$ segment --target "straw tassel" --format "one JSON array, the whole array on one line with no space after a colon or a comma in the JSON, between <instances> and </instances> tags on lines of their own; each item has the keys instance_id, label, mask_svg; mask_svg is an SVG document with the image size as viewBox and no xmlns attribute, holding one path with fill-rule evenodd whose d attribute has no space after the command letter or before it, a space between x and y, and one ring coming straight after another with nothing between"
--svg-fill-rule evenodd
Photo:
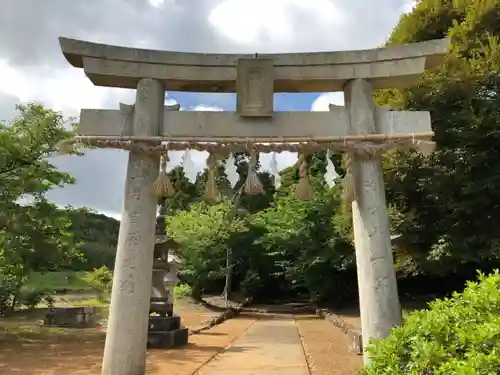
<instances>
[{"instance_id":1,"label":"straw tassel","mask_svg":"<svg viewBox=\"0 0 500 375\"><path fill-rule=\"evenodd\" d=\"M265 194L263 186L255 170L256 162L257 164L256 155L256 151L252 150L250 154L249 167L246 181L245 182L244 191L246 195L252 195Z\"/></svg>"},{"instance_id":2,"label":"straw tassel","mask_svg":"<svg viewBox=\"0 0 500 375\"><path fill-rule=\"evenodd\" d=\"M161 155L160 170L158 177L154 183L153 186L155 194L160 197L169 198L175 195L175 190L173 186L167 173L167 161L169 160L168 156L168 152Z\"/></svg>"},{"instance_id":3,"label":"straw tassel","mask_svg":"<svg viewBox=\"0 0 500 375\"><path fill-rule=\"evenodd\" d=\"M314 192L309 180L308 171L308 167L306 159L306 155L304 153L300 153L298 162L299 164L299 175L300 179L295 191L296 198L300 200L311 200L314 196Z\"/></svg>"},{"instance_id":4,"label":"straw tassel","mask_svg":"<svg viewBox=\"0 0 500 375\"><path fill-rule=\"evenodd\" d=\"M219 195L216 182L216 173L217 159L215 153L210 153L209 158L208 156L207 163L208 171L207 180L205 188L204 197L208 202L215 203L219 201Z\"/></svg>"}]
</instances>

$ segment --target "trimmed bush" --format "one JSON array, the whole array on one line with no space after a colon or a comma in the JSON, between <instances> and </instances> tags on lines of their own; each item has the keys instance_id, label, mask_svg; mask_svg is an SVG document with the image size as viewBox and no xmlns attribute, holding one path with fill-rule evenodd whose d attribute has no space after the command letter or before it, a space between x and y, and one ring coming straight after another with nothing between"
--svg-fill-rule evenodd
<instances>
[{"instance_id":1,"label":"trimmed bush","mask_svg":"<svg viewBox=\"0 0 500 375\"><path fill-rule=\"evenodd\" d=\"M478 282L469 282L463 293L454 293L452 298L437 300L429 304L429 309L412 312L406 316L402 327L394 329L387 339L377 342L372 342L367 348L372 357L371 365L359 371L359 375L453 375L492 375L500 374L500 275L498 270L488 276L480 274Z\"/></svg>"}]
</instances>

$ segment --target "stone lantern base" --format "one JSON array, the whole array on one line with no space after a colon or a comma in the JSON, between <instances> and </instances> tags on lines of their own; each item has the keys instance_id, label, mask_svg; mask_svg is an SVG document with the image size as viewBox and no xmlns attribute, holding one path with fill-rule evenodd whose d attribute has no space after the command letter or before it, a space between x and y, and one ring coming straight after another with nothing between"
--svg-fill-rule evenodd
<instances>
[{"instance_id":1,"label":"stone lantern base","mask_svg":"<svg viewBox=\"0 0 500 375\"><path fill-rule=\"evenodd\" d=\"M188 344L188 328L181 328L181 321L180 316L174 316L153 316L149 317L148 342L147 340L148 348L165 349L184 346Z\"/></svg>"}]
</instances>

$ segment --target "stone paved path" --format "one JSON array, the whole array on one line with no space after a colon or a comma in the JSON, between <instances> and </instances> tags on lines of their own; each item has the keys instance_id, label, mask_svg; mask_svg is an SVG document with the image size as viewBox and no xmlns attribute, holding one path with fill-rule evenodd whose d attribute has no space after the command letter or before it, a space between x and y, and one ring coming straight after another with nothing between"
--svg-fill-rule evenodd
<instances>
[{"instance_id":1,"label":"stone paved path","mask_svg":"<svg viewBox=\"0 0 500 375\"><path fill-rule=\"evenodd\" d=\"M269 317L263 316L248 328L246 332L207 364L200 369L197 375L306 375L310 375L295 321L292 316Z\"/></svg>"}]
</instances>

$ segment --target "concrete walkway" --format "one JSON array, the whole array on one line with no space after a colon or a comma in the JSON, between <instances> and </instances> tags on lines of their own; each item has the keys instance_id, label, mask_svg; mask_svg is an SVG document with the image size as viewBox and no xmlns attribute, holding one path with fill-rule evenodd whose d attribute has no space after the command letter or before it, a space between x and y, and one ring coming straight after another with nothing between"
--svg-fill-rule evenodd
<instances>
[{"instance_id":1,"label":"concrete walkway","mask_svg":"<svg viewBox=\"0 0 500 375\"><path fill-rule=\"evenodd\" d=\"M199 370L198 375L306 375L310 375L298 331L292 316L286 316L275 318L264 316L258 320L240 337L211 361Z\"/></svg>"}]
</instances>

